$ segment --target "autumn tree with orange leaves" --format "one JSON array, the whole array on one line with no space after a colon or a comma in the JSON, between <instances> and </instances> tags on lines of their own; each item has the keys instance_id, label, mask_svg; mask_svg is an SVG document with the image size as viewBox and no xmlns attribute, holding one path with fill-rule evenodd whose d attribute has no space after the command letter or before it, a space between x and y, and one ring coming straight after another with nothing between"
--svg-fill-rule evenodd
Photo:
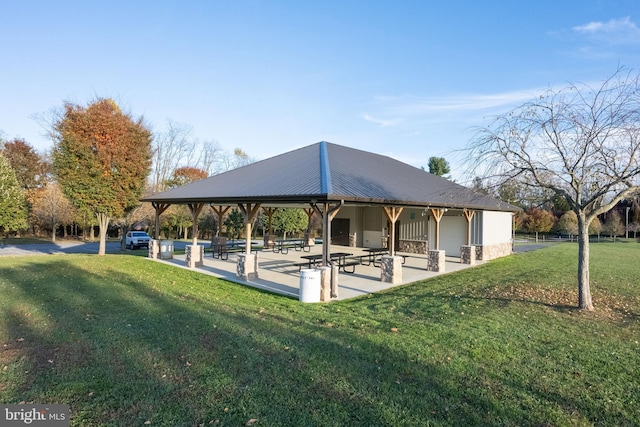
<instances>
[{"instance_id":1,"label":"autumn tree with orange leaves","mask_svg":"<svg viewBox=\"0 0 640 427\"><path fill-rule=\"evenodd\" d=\"M92 212L96 215L100 230L99 254L103 256L106 252L106 236L110 219L122 216L138 205L151 165L151 148L152 134L143 122L143 118L135 119L129 114L123 112L113 100L100 98L86 107L68 103L64 104L64 114L54 125L53 169L59 183L70 200L79 210Z\"/></svg>"}]
</instances>

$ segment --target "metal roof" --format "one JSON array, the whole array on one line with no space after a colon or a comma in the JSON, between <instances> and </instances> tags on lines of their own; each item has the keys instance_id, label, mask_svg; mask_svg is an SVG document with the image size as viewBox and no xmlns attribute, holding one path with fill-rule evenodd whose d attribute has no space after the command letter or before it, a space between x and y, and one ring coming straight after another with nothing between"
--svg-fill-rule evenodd
<instances>
[{"instance_id":1,"label":"metal roof","mask_svg":"<svg viewBox=\"0 0 640 427\"><path fill-rule=\"evenodd\" d=\"M344 201L345 205L363 204L426 207L464 208L490 210L515 211L520 209L495 198L479 194L470 189L392 158L323 141L179 187L145 197L141 201L175 204L203 202L215 205L228 205L240 203L260 203L264 206L308 205L312 200L318 203Z\"/></svg>"}]
</instances>

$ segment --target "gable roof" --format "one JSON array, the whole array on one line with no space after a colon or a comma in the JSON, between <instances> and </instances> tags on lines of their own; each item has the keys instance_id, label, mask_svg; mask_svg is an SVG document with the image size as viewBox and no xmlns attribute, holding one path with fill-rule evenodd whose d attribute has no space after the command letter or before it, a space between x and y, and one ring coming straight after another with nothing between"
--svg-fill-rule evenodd
<instances>
[{"instance_id":1,"label":"gable roof","mask_svg":"<svg viewBox=\"0 0 640 427\"><path fill-rule=\"evenodd\" d=\"M146 197L141 201L175 204L203 202L218 205L230 205L240 203L260 203L264 206L308 205L312 200L319 203L344 201L345 205L360 204L430 207L463 208L508 211L516 211L520 209L495 198L479 194L465 187L389 157L322 141L317 143L175 188Z\"/></svg>"}]
</instances>

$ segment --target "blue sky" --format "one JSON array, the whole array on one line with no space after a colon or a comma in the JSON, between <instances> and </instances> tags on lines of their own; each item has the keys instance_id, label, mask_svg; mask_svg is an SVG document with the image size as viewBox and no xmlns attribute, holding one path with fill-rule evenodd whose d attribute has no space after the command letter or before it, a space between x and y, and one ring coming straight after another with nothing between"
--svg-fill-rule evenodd
<instances>
[{"instance_id":1,"label":"blue sky","mask_svg":"<svg viewBox=\"0 0 640 427\"><path fill-rule=\"evenodd\" d=\"M135 117L143 116L154 131L163 132L169 119L192 126L192 136L202 141L216 141L229 152L238 147L258 160L323 140L387 155L418 167L426 166L429 156L445 156L456 170L461 159L457 150L465 146L473 135L473 127L489 123L490 116L506 111L547 89L573 82L597 82L611 75L619 64L640 72L640 4L637 0L437 1L304 1L58 1L0 0L0 130L5 138L23 137L41 152L52 146L33 116L61 106L65 100L84 105L96 97L112 97Z\"/></svg>"}]
</instances>

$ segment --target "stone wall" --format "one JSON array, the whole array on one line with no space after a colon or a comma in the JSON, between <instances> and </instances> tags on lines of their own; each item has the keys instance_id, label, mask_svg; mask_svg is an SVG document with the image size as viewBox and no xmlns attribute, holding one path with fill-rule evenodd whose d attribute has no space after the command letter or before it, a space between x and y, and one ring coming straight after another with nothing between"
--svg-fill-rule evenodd
<instances>
[{"instance_id":1,"label":"stone wall","mask_svg":"<svg viewBox=\"0 0 640 427\"><path fill-rule=\"evenodd\" d=\"M498 258L512 254L513 249L512 242L506 242L504 243L495 244L493 245L475 246L476 250L476 259L486 261Z\"/></svg>"},{"instance_id":2,"label":"stone wall","mask_svg":"<svg viewBox=\"0 0 640 427\"><path fill-rule=\"evenodd\" d=\"M428 249L428 241L424 240L404 240L400 239L399 242L399 246L398 251L409 253L422 254L426 254Z\"/></svg>"}]
</instances>

